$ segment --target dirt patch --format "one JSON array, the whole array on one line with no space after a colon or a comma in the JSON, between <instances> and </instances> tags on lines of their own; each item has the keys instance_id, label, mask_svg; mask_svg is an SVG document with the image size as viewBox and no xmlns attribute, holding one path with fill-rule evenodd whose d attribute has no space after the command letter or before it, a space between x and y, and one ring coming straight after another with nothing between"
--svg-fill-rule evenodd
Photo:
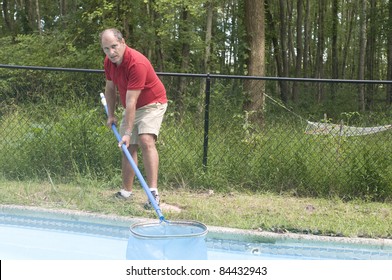
<instances>
[{"instance_id":1,"label":"dirt patch","mask_svg":"<svg viewBox=\"0 0 392 280\"><path fill-rule=\"evenodd\" d=\"M177 206L164 203L161 203L160 206L160 208L164 211L180 213L182 211L180 207Z\"/></svg>"}]
</instances>

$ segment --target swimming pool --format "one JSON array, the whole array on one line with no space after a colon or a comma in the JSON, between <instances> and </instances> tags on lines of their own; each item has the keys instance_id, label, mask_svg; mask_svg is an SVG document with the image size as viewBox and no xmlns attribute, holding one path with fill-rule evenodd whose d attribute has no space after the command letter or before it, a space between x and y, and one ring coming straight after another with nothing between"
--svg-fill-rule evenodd
<instances>
[{"instance_id":1,"label":"swimming pool","mask_svg":"<svg viewBox=\"0 0 392 280\"><path fill-rule=\"evenodd\" d=\"M129 225L141 220L69 211L49 210L30 207L8 206L0 206L0 259L8 260L125 260L129 233ZM277 234L209 227L209 231L206 238L208 260L392 260L392 240L349 239L308 236L281 235Z\"/></svg>"}]
</instances>

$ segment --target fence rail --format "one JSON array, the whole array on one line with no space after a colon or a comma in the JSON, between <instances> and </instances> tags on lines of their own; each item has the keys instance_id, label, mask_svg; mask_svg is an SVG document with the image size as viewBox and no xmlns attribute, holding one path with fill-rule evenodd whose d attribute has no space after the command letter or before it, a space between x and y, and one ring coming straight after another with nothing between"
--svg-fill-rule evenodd
<instances>
[{"instance_id":1,"label":"fence rail","mask_svg":"<svg viewBox=\"0 0 392 280\"><path fill-rule=\"evenodd\" d=\"M371 81L239 76L203 74L158 73L167 89L170 102L158 143L160 155L160 184L175 186L189 185L196 188L215 188L244 187L248 189L327 197L336 196L348 199L359 198L381 201L390 201L392 197L391 135L392 113L386 101L386 88L392 81ZM1 97L0 120L0 167L3 176L10 179L57 177L66 180L72 180L76 175L87 176L93 175L108 180L110 184L119 184L119 152L109 131L105 126L105 117L100 105L99 92L103 91L104 77L102 70L0 65L0 93ZM244 84L248 80L264 80L260 98L264 98L264 122L261 127L251 121L253 112L244 110L245 91ZM293 101L281 102L279 87L283 81L290 90L295 84L298 94ZM357 104L359 86L367 86L367 112L358 112Z\"/></svg>"}]
</instances>

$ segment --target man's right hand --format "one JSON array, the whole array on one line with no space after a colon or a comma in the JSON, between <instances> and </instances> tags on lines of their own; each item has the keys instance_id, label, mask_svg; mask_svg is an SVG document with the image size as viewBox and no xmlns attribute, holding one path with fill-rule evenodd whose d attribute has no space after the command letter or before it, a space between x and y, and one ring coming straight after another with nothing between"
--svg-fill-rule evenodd
<instances>
[{"instance_id":1,"label":"man's right hand","mask_svg":"<svg viewBox=\"0 0 392 280\"><path fill-rule=\"evenodd\" d=\"M107 121L107 125L110 129L112 127L112 123L113 124L117 125L117 118L115 117L108 117Z\"/></svg>"}]
</instances>

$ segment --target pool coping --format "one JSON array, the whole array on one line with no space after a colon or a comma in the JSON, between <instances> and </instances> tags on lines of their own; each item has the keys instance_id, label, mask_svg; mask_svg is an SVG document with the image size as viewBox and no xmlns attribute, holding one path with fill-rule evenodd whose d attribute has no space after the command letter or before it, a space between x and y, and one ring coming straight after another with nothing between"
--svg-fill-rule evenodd
<instances>
[{"instance_id":1,"label":"pool coping","mask_svg":"<svg viewBox=\"0 0 392 280\"><path fill-rule=\"evenodd\" d=\"M376 239L368 238L352 237L324 236L290 233L279 233L256 230L250 230L231 228L212 226L207 226L209 234L215 235L240 236L245 239L250 237L267 238L283 241L285 240L306 241L343 243L357 245L374 245L384 247L392 247L392 239L374 238ZM142 222L150 222L157 221L157 219L152 219L136 217L127 217L110 214L106 214L76 210L66 209L57 209L34 206L8 205L0 204L0 213L8 211L19 211L32 216L44 213L53 214L72 219L76 216L80 219L87 219L104 220L111 223L124 225Z\"/></svg>"}]
</instances>

